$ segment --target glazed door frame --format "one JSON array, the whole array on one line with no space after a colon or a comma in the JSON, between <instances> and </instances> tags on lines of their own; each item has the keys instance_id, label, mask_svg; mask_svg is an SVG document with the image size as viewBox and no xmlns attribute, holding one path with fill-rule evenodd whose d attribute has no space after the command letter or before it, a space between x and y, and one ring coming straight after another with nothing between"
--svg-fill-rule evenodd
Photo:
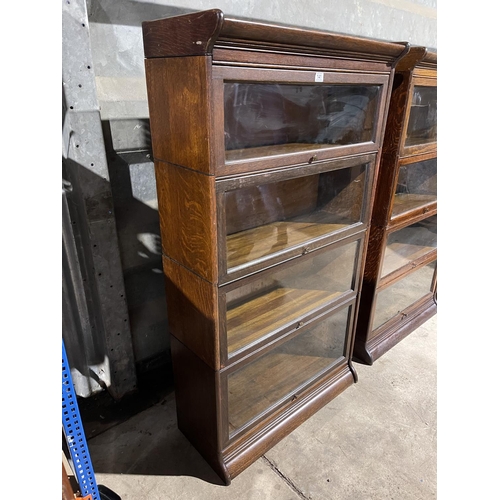
<instances>
[{"instance_id":1,"label":"glazed door frame","mask_svg":"<svg viewBox=\"0 0 500 500\"><path fill-rule=\"evenodd\" d=\"M220 363L221 368L227 367L237 364L258 352L265 352L268 346L279 339L286 338L297 333L308 326L309 322L322 315L327 311L335 308L347 301L356 300L359 290L362 276L366 234L361 231L325 245L315 250L306 256L288 260L258 273L259 277L271 276L275 272L284 270L294 265L304 258L311 259L322 254L345 246L358 241L358 245L353 267L351 289L344 292L317 308L312 308L296 318L290 324L279 328L265 336L243 347L230 356L228 350L226 319L226 294L251 282L256 276L251 275L218 288L218 292Z\"/></svg>"},{"instance_id":2,"label":"glazed door frame","mask_svg":"<svg viewBox=\"0 0 500 500\"><path fill-rule=\"evenodd\" d=\"M393 179L393 185L391 189L391 193L390 204L387 219L387 230L392 230L392 229L406 224L410 221L414 221L437 214L437 201L425 204L398 215L392 216L395 197L395 193L401 167L437 158L437 155L435 151L399 158L396 170Z\"/></svg>"},{"instance_id":3,"label":"glazed door frame","mask_svg":"<svg viewBox=\"0 0 500 500\"><path fill-rule=\"evenodd\" d=\"M408 93L404 124L402 130L399 153L400 158L404 158L416 155L421 155L429 153L437 154L437 140L431 142L409 146L405 146L407 132L412 105L413 94L415 86L433 87L437 87L437 77L425 76L419 76L418 74L414 74L411 81Z\"/></svg>"},{"instance_id":4,"label":"glazed door frame","mask_svg":"<svg viewBox=\"0 0 500 500\"><path fill-rule=\"evenodd\" d=\"M437 252L432 251L417 262L419 263L414 266L410 266L410 271L399 274L396 278L389 275L388 279L384 280L383 284L379 283L373 298L372 306L370 314L367 341L369 342L375 338L383 336L385 332L392 329L407 317L411 317L419 311L425 303L434 300L437 286ZM395 283L409 276L432 262L436 262L436 266L433 273L429 291L420 298L394 316L377 327L373 329L373 324L376 311L377 302L379 293L391 286Z\"/></svg>"},{"instance_id":5,"label":"glazed door frame","mask_svg":"<svg viewBox=\"0 0 500 500\"><path fill-rule=\"evenodd\" d=\"M219 394L219 410L221 443L224 448L238 441L248 439L248 435L259 433L262 421L275 420L286 407L302 404L302 399L307 396L311 389L331 374L347 366L352 347L353 329L355 325L355 311L357 301L356 297L345 296L344 299L314 317L306 326L310 328L315 326L347 308L348 311L343 355L335 360L331 365L319 371L305 382L299 385L293 392L293 396L286 394L266 409L248 421L230 435L229 428L228 376L270 352L281 345L308 331L303 328L293 331L286 335L276 338L260 349L249 354L245 357L220 370L217 375Z\"/></svg>"},{"instance_id":6,"label":"glazed door frame","mask_svg":"<svg viewBox=\"0 0 500 500\"><path fill-rule=\"evenodd\" d=\"M341 71L334 71L326 68L322 71L299 69L279 69L218 66L214 65L212 69L212 108L214 112L214 125L213 148L215 155L215 172L217 176L228 176L268 169L313 162L356 154L363 154L377 152L382 143L386 102L390 79L390 73L366 73ZM225 153L224 130L224 81L243 83L266 83L308 85L380 85L381 89L378 96L378 101L375 114L373 136L372 141L313 149L304 151L244 159L226 162ZM322 83L314 82L318 74L322 74Z\"/></svg>"},{"instance_id":7,"label":"glazed door frame","mask_svg":"<svg viewBox=\"0 0 500 500\"><path fill-rule=\"evenodd\" d=\"M215 183L217 214L217 242L218 252L219 286L225 285L234 281L263 270L283 262L306 254L331 243L335 241L366 230L370 219L373 191L373 180L375 172L377 157L375 153L348 158L295 166L287 169L272 170L236 177L217 179ZM224 193L230 190L304 177L331 171L336 171L366 164L366 174L362 209L361 207L360 221L340 230L307 240L303 242L244 265L234 267L229 273L227 267L226 236L226 207Z\"/></svg>"}]
</instances>

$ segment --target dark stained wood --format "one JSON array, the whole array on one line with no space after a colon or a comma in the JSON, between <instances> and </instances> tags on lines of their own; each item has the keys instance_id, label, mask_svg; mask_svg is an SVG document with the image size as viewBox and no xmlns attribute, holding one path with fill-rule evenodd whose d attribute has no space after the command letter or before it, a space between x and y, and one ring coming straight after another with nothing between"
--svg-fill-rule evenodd
<instances>
[{"instance_id":1,"label":"dark stained wood","mask_svg":"<svg viewBox=\"0 0 500 500\"><path fill-rule=\"evenodd\" d=\"M222 11L215 9L211 10L146 22L142 23L144 49L145 58L156 58L201 55L211 54L214 43L220 32L224 17Z\"/></svg>"},{"instance_id":2,"label":"dark stained wood","mask_svg":"<svg viewBox=\"0 0 500 500\"><path fill-rule=\"evenodd\" d=\"M163 255L163 266L166 279L166 290L169 326L170 332L214 370L220 369L220 358L219 353L218 330L217 287L201 278L167 257Z\"/></svg>"},{"instance_id":3,"label":"dark stained wood","mask_svg":"<svg viewBox=\"0 0 500 500\"><path fill-rule=\"evenodd\" d=\"M332 55L353 54L360 56L371 56L376 59L396 59L404 50L406 45L360 37L296 27L283 26L269 23L249 21L233 18L225 18L220 35L221 41L225 42L255 44L260 42L271 47L298 47L303 50L309 48L316 52L320 49L328 50Z\"/></svg>"},{"instance_id":4,"label":"dark stained wood","mask_svg":"<svg viewBox=\"0 0 500 500\"><path fill-rule=\"evenodd\" d=\"M176 385L175 393L178 427L224 481L228 485L232 481L221 452L220 411L219 403L220 398L219 379L218 372L211 368L179 341L175 337L171 337L171 346L174 376Z\"/></svg>"},{"instance_id":5,"label":"dark stained wood","mask_svg":"<svg viewBox=\"0 0 500 500\"><path fill-rule=\"evenodd\" d=\"M393 60L405 50L405 44L376 40L367 38L310 29L294 27L227 17L218 8L207 11L187 14L143 23L144 50L146 58L211 54L215 44L223 45L227 44L243 46L256 45L277 50L294 48L306 52L317 52L322 50L330 55L345 56L354 54L361 57L383 60Z\"/></svg>"},{"instance_id":6,"label":"dark stained wood","mask_svg":"<svg viewBox=\"0 0 500 500\"><path fill-rule=\"evenodd\" d=\"M391 204L387 201L392 199L398 172L395 166L398 160L403 131L407 115L407 106L411 99L408 91L411 81L411 70L416 62L420 60L425 53L425 49L418 47L411 47L407 54L399 60L396 69L390 101L386 126L381 155L379 173L376 188L372 218L372 223L381 226L385 225L390 215Z\"/></svg>"},{"instance_id":7,"label":"dark stained wood","mask_svg":"<svg viewBox=\"0 0 500 500\"><path fill-rule=\"evenodd\" d=\"M217 168L217 176L230 176L252 172L259 172L265 169L274 169L283 167L292 164L296 165L306 163L313 165L317 162L338 158L351 157L355 155L362 155L374 153L378 152L378 146L372 141L353 145L344 145L324 147L324 145L317 145L313 148L307 145L301 150L294 148L295 144L288 147L285 145L278 146L270 156L266 154L266 147L258 148L252 148L257 155L253 158L251 154L246 158L221 164Z\"/></svg>"},{"instance_id":8,"label":"dark stained wood","mask_svg":"<svg viewBox=\"0 0 500 500\"><path fill-rule=\"evenodd\" d=\"M407 52L396 62L394 78L375 194L366 260L361 293L354 348L354 359L362 363L371 364L420 325L423 320L435 313L436 308L428 304L430 294L423 298L401 317L394 318L373 332L372 327L376 295L379 290L406 276L411 272L437 257L437 250L424 251L416 254L413 260L384 278L380 277L387 235L387 231L394 231L437 214L437 200L435 196L419 195L394 195L400 166L435 158L437 153L437 144L433 143L408 147L404 147L405 134L410 112L413 88L414 84L436 85L436 66L437 56L430 55L426 48L409 46ZM422 67L414 69L424 61Z\"/></svg>"},{"instance_id":9,"label":"dark stained wood","mask_svg":"<svg viewBox=\"0 0 500 500\"><path fill-rule=\"evenodd\" d=\"M358 345L354 355L354 360L364 364L371 365L384 354L391 349L409 335L416 329L437 313L437 304L430 295L424 299L424 302L419 303L412 314L408 314L404 321L396 324L390 329L386 329L380 334L375 336L364 344Z\"/></svg>"},{"instance_id":10,"label":"dark stained wood","mask_svg":"<svg viewBox=\"0 0 500 500\"><path fill-rule=\"evenodd\" d=\"M390 63L373 61L372 62L349 59L332 59L331 57L316 54L308 56L275 52L270 52L254 51L242 48L214 48L213 55L213 59L214 65L242 66L264 68L318 70L323 72L326 69L330 71L341 72L345 71L363 73L371 72L378 73L390 73L392 68Z\"/></svg>"},{"instance_id":11,"label":"dark stained wood","mask_svg":"<svg viewBox=\"0 0 500 500\"><path fill-rule=\"evenodd\" d=\"M65 468L64 463L62 465L62 500L75 500L75 493L72 488Z\"/></svg>"},{"instance_id":12,"label":"dark stained wood","mask_svg":"<svg viewBox=\"0 0 500 500\"><path fill-rule=\"evenodd\" d=\"M215 188L215 181L214 177L201 174L191 170L162 162L155 161L156 182L157 188L162 246L163 253L209 282L216 283L218 275L216 253L216 235L214 230L216 223Z\"/></svg>"},{"instance_id":13,"label":"dark stained wood","mask_svg":"<svg viewBox=\"0 0 500 500\"><path fill-rule=\"evenodd\" d=\"M149 59L145 59L145 65L153 154L155 159L165 161L205 173L213 173L212 157L213 153L210 144L210 137L213 132L210 93L211 66L209 57L199 56L200 57Z\"/></svg>"}]
</instances>

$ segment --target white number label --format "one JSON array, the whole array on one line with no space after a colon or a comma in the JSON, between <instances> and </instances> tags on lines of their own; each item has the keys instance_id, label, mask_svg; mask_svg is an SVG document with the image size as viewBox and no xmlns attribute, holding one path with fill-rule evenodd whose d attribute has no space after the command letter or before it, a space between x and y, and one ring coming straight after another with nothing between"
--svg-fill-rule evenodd
<instances>
[{"instance_id":1,"label":"white number label","mask_svg":"<svg viewBox=\"0 0 500 500\"><path fill-rule=\"evenodd\" d=\"M324 74L323 72L316 72L315 75L315 82L323 82Z\"/></svg>"}]
</instances>

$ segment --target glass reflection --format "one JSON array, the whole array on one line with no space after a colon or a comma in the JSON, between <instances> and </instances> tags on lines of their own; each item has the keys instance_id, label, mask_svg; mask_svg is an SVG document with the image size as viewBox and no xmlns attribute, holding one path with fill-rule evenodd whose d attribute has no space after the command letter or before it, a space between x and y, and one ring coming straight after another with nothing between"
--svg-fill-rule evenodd
<instances>
[{"instance_id":1,"label":"glass reflection","mask_svg":"<svg viewBox=\"0 0 500 500\"><path fill-rule=\"evenodd\" d=\"M437 247L437 216L433 216L391 233L388 235L385 249L381 276L383 277L413 261L429 253Z\"/></svg>"},{"instance_id":2,"label":"glass reflection","mask_svg":"<svg viewBox=\"0 0 500 500\"><path fill-rule=\"evenodd\" d=\"M430 292L431 290L434 273L436 266L436 261L434 261L407 275L381 291L377 293L375 313L372 328L374 330L402 312Z\"/></svg>"},{"instance_id":3,"label":"glass reflection","mask_svg":"<svg viewBox=\"0 0 500 500\"><path fill-rule=\"evenodd\" d=\"M224 126L226 157L227 161L314 149L323 146L354 144L373 140L380 85L310 85L243 83L224 83Z\"/></svg>"},{"instance_id":4,"label":"glass reflection","mask_svg":"<svg viewBox=\"0 0 500 500\"><path fill-rule=\"evenodd\" d=\"M437 88L426 86L415 86L412 101L407 131L405 146L411 146L433 142L437 141Z\"/></svg>"},{"instance_id":5,"label":"glass reflection","mask_svg":"<svg viewBox=\"0 0 500 500\"><path fill-rule=\"evenodd\" d=\"M226 239L227 269L249 264L254 261L328 234L337 232L361 221L363 214L363 207L367 165L361 165L288 180L246 187L225 193Z\"/></svg>"},{"instance_id":6,"label":"glass reflection","mask_svg":"<svg viewBox=\"0 0 500 500\"><path fill-rule=\"evenodd\" d=\"M423 161L401 166L399 171L397 184L394 198L392 216L397 216L409 211L437 201L437 157L429 160Z\"/></svg>"},{"instance_id":7,"label":"glass reflection","mask_svg":"<svg viewBox=\"0 0 500 500\"><path fill-rule=\"evenodd\" d=\"M349 308L345 308L279 346L228 376L229 418L229 430L231 434L248 422L266 411L272 406L290 397L295 398L294 393L299 391L302 386L336 363L343 355L348 326Z\"/></svg>"},{"instance_id":8,"label":"glass reflection","mask_svg":"<svg viewBox=\"0 0 500 500\"><path fill-rule=\"evenodd\" d=\"M233 353L286 327L295 326L296 321L313 311L330 304L343 293L353 289L356 259L358 252L359 240L344 245L297 259L294 263L274 272L259 276L248 283L227 293L226 298L227 309L226 314L226 323L228 354Z\"/></svg>"}]
</instances>

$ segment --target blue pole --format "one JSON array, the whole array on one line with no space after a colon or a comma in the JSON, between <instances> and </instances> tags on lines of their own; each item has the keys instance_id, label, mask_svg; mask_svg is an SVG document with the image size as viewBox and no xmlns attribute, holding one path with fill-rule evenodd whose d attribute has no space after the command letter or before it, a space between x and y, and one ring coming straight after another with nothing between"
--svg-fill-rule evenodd
<instances>
[{"instance_id":1,"label":"blue pole","mask_svg":"<svg viewBox=\"0 0 500 500\"><path fill-rule=\"evenodd\" d=\"M93 500L101 500L87 444L72 380L64 343L64 340L62 343L62 422L68 446L72 459L75 470L74 472L80 487L80 492L83 498L90 494Z\"/></svg>"}]
</instances>

